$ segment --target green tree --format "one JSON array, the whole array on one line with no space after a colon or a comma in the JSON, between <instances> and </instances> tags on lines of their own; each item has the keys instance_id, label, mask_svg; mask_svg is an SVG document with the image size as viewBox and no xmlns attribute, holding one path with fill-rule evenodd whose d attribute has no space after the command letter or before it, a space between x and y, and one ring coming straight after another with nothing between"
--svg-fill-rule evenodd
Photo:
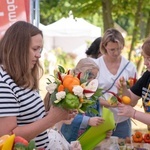
<instances>
[{"instance_id":1,"label":"green tree","mask_svg":"<svg viewBox=\"0 0 150 150\"><path fill-rule=\"evenodd\" d=\"M150 7L149 9L150 1L148 0L115 0L54 0L56 1L50 0L41 0L40 2L41 14L41 22L46 25L47 24L52 23L63 17L67 17L71 14L75 17L81 17L89 21L89 22L102 28L102 33L107 29L113 27L114 27L114 22L118 23L124 29L125 29L130 37L130 44L129 59L132 60L133 58L133 54L135 54L136 47L139 42L140 42L149 35L150 29Z\"/></svg>"},{"instance_id":2,"label":"green tree","mask_svg":"<svg viewBox=\"0 0 150 150\"><path fill-rule=\"evenodd\" d=\"M108 29L109 28L115 27L114 26L114 22L112 16L112 0L102 0L102 6L103 18L104 28L103 26L104 30L104 31Z\"/></svg>"}]
</instances>

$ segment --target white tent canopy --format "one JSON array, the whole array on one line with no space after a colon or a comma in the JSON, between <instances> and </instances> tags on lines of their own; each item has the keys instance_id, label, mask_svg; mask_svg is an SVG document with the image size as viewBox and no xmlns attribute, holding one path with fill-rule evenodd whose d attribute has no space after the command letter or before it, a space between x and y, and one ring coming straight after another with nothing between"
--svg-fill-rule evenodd
<instances>
[{"instance_id":1,"label":"white tent canopy","mask_svg":"<svg viewBox=\"0 0 150 150\"><path fill-rule=\"evenodd\" d=\"M44 37L44 48L47 50L51 50L55 48L59 47L66 52L72 52L77 54L80 55L79 53L85 53L85 51L87 48L87 41L92 41L96 38L100 36L101 36L101 29L98 27L93 25L81 18L77 18L75 19L72 17L68 17L70 18L63 18L54 23L53 23L42 28L40 29L43 31Z\"/></svg>"},{"instance_id":2,"label":"white tent canopy","mask_svg":"<svg viewBox=\"0 0 150 150\"><path fill-rule=\"evenodd\" d=\"M52 36L78 36L76 37L83 36L87 36L96 37L100 36L101 32L100 33L100 28L93 25L89 23L83 19L81 18L77 18L75 19L71 17L67 18L63 18L54 23L51 24L46 26L46 28L48 32L44 34L46 34Z\"/></svg>"}]
</instances>

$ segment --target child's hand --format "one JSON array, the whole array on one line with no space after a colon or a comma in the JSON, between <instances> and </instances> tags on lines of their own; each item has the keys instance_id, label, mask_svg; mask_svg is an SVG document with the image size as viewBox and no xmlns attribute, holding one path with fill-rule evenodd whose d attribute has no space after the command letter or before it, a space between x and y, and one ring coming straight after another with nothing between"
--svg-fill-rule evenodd
<instances>
[{"instance_id":1,"label":"child's hand","mask_svg":"<svg viewBox=\"0 0 150 150\"><path fill-rule=\"evenodd\" d=\"M88 125L93 126L97 126L105 121L104 120L102 117L91 117L89 120Z\"/></svg>"},{"instance_id":2,"label":"child's hand","mask_svg":"<svg viewBox=\"0 0 150 150\"><path fill-rule=\"evenodd\" d=\"M108 131L107 130L106 137L106 138L110 138L110 137L112 134L112 130Z\"/></svg>"},{"instance_id":3,"label":"child's hand","mask_svg":"<svg viewBox=\"0 0 150 150\"><path fill-rule=\"evenodd\" d=\"M82 150L81 145L79 141L71 141L70 148L70 150Z\"/></svg>"}]
</instances>

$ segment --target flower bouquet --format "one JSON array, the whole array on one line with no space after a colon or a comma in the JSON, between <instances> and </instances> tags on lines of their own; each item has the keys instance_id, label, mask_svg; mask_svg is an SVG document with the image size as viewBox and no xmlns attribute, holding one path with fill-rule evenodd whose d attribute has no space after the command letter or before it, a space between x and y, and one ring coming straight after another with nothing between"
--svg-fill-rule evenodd
<instances>
[{"instance_id":1,"label":"flower bouquet","mask_svg":"<svg viewBox=\"0 0 150 150\"><path fill-rule=\"evenodd\" d=\"M50 100L53 105L64 108L69 110L72 109L77 109L79 112L84 113L88 107L94 104L102 94L102 89L99 89L98 86L98 80L96 79L94 79L90 81L88 81L88 74L85 74L83 78L81 78L81 73L80 73L77 75L76 75L69 70L67 72L62 66L58 66L58 71L55 70L54 72L54 76L51 76L54 78L54 82L52 82L49 78L48 81L50 82L46 83L49 85L46 88L47 90L50 94Z\"/></svg>"}]
</instances>

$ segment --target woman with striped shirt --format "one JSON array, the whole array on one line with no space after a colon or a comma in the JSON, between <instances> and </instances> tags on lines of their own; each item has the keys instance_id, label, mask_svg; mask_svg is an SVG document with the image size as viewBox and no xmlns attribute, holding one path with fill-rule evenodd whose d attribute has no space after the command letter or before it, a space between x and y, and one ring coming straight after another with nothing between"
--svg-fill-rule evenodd
<instances>
[{"instance_id":1,"label":"woman with striped shirt","mask_svg":"<svg viewBox=\"0 0 150 150\"><path fill-rule=\"evenodd\" d=\"M32 139L34 139L38 148L43 148L48 149L47 146L49 142L48 138L47 129L53 126L58 122L62 120L69 119L75 115L59 108L52 106L49 113L46 116L45 113L44 104L38 92L39 86L40 73L42 73L42 67L40 66L39 59L41 56L41 52L43 45L43 35L41 31L36 27L29 23L22 21L18 21L8 28L8 29L3 37L0 42L0 136L13 133L22 137L29 141Z\"/></svg>"}]
</instances>

